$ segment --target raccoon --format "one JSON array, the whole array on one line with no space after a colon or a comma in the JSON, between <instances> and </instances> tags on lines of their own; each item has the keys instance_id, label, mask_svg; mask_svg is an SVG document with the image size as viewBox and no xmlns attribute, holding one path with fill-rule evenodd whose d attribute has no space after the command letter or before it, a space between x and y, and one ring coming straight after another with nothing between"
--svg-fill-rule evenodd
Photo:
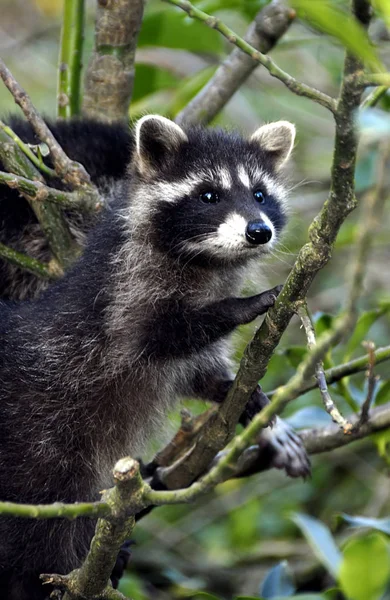
<instances>
[{"instance_id":1,"label":"raccoon","mask_svg":"<svg viewBox=\"0 0 390 600\"><path fill-rule=\"evenodd\" d=\"M100 490L111 484L111 467L120 456L139 454L179 397L190 396L222 403L232 382L229 335L240 324L248 323L272 307L281 286L247 298L238 296L249 267L256 269L275 244L286 222L287 191L279 171L294 147L295 126L283 121L262 126L247 141L236 133L193 127L185 130L163 116L147 115L137 122L133 138L124 151L132 155L125 177L111 178L110 196L97 224L91 229L82 258L64 276L35 299L22 302L0 301L0 499L28 503L72 502L96 499ZM0 518L0 597L9 600L42 600L48 592L39 583L40 572L65 573L78 566L87 552L94 525L89 519L36 521ZM298 439L279 418L272 431L264 431L272 463L294 476L308 474L308 459ZM259 387L253 394L241 421L246 422L260 409L265 399Z\"/></svg>"}]
</instances>

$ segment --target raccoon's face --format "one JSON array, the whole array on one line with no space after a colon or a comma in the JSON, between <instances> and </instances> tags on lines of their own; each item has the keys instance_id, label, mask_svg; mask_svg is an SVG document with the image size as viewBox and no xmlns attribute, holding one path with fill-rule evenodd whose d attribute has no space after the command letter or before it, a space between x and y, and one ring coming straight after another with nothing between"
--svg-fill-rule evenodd
<instances>
[{"instance_id":1,"label":"raccoon's face","mask_svg":"<svg viewBox=\"0 0 390 600\"><path fill-rule=\"evenodd\" d=\"M269 252L276 242L286 220L286 192L278 170L289 157L294 143L295 129L292 124L282 121L260 127L248 141L238 135L215 129L192 128L185 132L176 124L160 116L149 115L141 119L136 125L136 149L132 165L135 190L132 217L137 235L145 235L156 247L180 260L210 262L236 262Z\"/></svg>"}]
</instances>

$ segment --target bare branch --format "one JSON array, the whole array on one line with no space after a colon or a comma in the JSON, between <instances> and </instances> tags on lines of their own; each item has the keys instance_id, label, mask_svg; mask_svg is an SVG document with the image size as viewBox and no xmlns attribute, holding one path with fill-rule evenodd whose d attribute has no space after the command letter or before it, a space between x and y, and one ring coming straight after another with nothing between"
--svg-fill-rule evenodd
<instances>
[{"instance_id":1,"label":"bare branch","mask_svg":"<svg viewBox=\"0 0 390 600\"><path fill-rule=\"evenodd\" d=\"M328 389L322 361L319 361L316 366L315 370L315 374L325 409L332 418L334 422L338 424L343 429L344 433L348 433L353 426L342 416L330 395ZM301 320L303 326L305 330L309 349L316 347L316 340L314 328L306 303L304 302L297 308L297 313Z\"/></svg>"},{"instance_id":2,"label":"bare branch","mask_svg":"<svg viewBox=\"0 0 390 600\"><path fill-rule=\"evenodd\" d=\"M329 385L351 375L367 370L370 358L368 354L351 361L331 368L325 371L325 375L326 381ZM385 346L374 351L375 359L375 363L378 364L388 360L390 360L390 346ZM297 393L297 397L306 393L316 388L317 386L317 381L313 379L311 381L307 381ZM275 392L275 390L267 392L267 396L271 398Z\"/></svg>"},{"instance_id":3,"label":"bare branch","mask_svg":"<svg viewBox=\"0 0 390 600\"><path fill-rule=\"evenodd\" d=\"M208 124L223 108L238 89L258 66L259 62L236 47L223 62L209 81L189 103L176 117L176 122L180 124L193 124L197 123ZM246 33L245 41L256 49L265 54L270 51L287 30L295 16L294 11L278 0L274 0L259 11Z\"/></svg>"},{"instance_id":4,"label":"bare branch","mask_svg":"<svg viewBox=\"0 0 390 600\"><path fill-rule=\"evenodd\" d=\"M95 35L95 47L87 69L83 102L83 114L110 121L116 119L126 118L132 94L134 79L134 62L135 52L138 36L142 21L145 0L98 0Z\"/></svg>"},{"instance_id":5,"label":"bare branch","mask_svg":"<svg viewBox=\"0 0 390 600\"><path fill-rule=\"evenodd\" d=\"M282 82L295 94L308 98L326 108L334 114L336 110L336 101L329 96L297 80L277 66L268 55L261 53L218 19L196 8L187 0L163 0L182 9L191 17L199 20L211 28L217 30L228 39L228 41L235 45L248 55L255 61L262 65L269 71L270 75L278 79Z\"/></svg>"},{"instance_id":6,"label":"bare branch","mask_svg":"<svg viewBox=\"0 0 390 600\"><path fill-rule=\"evenodd\" d=\"M4 83L14 97L16 103L20 106L35 132L42 142L46 143L49 148L55 169L57 175L66 182L76 187L84 186L88 187L98 195L97 191L93 185L88 174L82 165L69 159L53 136L46 124L39 115L27 94L17 82L2 60L0 58L0 75Z\"/></svg>"},{"instance_id":7,"label":"bare branch","mask_svg":"<svg viewBox=\"0 0 390 600\"><path fill-rule=\"evenodd\" d=\"M352 431L346 436L338 425L330 425L326 427L303 430L298 432L309 455L313 455L338 449L354 442L368 437L374 433L385 430L390 428L390 403L373 409L370 413L368 421L359 427L357 425L359 418L355 413L348 416L348 420L352 425ZM256 472L256 467L259 463L259 454L261 450L257 444L248 448L241 456L237 463L237 469L235 475L239 476L248 472Z\"/></svg>"},{"instance_id":8,"label":"bare branch","mask_svg":"<svg viewBox=\"0 0 390 600\"><path fill-rule=\"evenodd\" d=\"M390 404L386 404L375 408L371 411L368 421L360 427L356 429L355 425L359 419L358 415L350 415L349 420L354 427L351 433L346 437L341 430L334 425L330 425L324 428L300 431L300 435L308 452L314 454L330 451L344 446L356 440L370 436L373 433L390 428Z\"/></svg>"}]
</instances>

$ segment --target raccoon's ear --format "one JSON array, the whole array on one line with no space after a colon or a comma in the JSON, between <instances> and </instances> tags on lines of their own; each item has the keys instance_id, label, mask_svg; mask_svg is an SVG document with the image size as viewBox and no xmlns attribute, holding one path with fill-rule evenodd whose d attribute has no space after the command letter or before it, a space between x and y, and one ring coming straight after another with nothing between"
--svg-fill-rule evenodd
<instances>
[{"instance_id":1,"label":"raccoon's ear","mask_svg":"<svg viewBox=\"0 0 390 600\"><path fill-rule=\"evenodd\" d=\"M250 140L256 142L260 145L261 149L268 153L275 169L279 170L289 157L293 148L294 144L296 130L294 125L287 121L278 121L263 126L257 129L250 138Z\"/></svg>"},{"instance_id":2,"label":"raccoon's ear","mask_svg":"<svg viewBox=\"0 0 390 600\"><path fill-rule=\"evenodd\" d=\"M135 139L136 145L135 160L138 167L143 174L154 174L170 162L173 154L177 152L182 144L188 141L187 135L179 126L172 121L164 117L157 115L146 115L137 122L135 130Z\"/></svg>"}]
</instances>

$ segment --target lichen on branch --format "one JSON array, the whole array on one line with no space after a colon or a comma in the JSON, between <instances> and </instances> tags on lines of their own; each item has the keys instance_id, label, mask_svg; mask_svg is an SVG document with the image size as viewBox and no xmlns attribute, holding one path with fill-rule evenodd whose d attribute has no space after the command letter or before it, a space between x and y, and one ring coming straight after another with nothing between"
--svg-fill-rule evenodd
<instances>
[{"instance_id":1,"label":"lichen on branch","mask_svg":"<svg viewBox=\"0 0 390 600\"><path fill-rule=\"evenodd\" d=\"M97 11L95 33L95 46L86 72L85 85L82 110L83 114L107 121L127 118L134 82L134 61L138 35L142 22L145 0L98 0L97 5Z\"/></svg>"}]
</instances>

